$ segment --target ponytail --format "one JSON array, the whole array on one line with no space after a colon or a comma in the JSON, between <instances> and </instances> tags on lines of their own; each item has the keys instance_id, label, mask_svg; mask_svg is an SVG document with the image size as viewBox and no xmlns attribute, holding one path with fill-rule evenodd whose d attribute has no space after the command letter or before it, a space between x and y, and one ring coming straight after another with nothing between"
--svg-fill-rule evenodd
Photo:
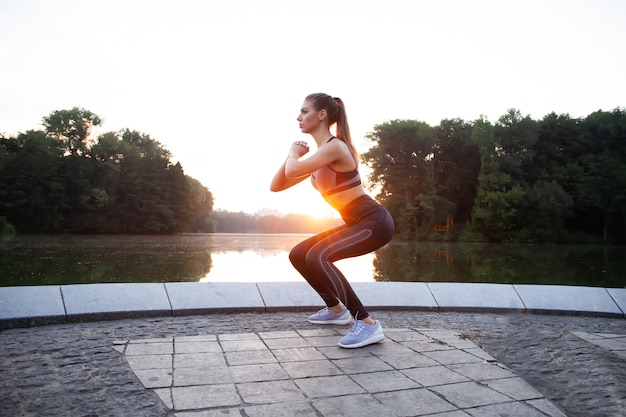
<instances>
[{"instance_id":1,"label":"ponytail","mask_svg":"<svg viewBox=\"0 0 626 417\"><path fill-rule=\"evenodd\" d=\"M314 93L306 97L306 99L312 102L315 109L319 111L323 109L327 110L329 121L329 127L336 123L336 136L347 144L350 151L356 163L358 164L360 160L360 156L353 143L351 136L347 118L347 115L343 101L337 97L332 97L323 93Z\"/></svg>"}]
</instances>

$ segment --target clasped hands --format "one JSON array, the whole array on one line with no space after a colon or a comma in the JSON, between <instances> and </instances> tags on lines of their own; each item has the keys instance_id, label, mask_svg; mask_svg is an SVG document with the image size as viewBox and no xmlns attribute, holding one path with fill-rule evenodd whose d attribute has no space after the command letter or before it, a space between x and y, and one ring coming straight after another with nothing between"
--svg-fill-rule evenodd
<instances>
[{"instance_id":1,"label":"clasped hands","mask_svg":"<svg viewBox=\"0 0 626 417\"><path fill-rule=\"evenodd\" d=\"M290 151L290 156L292 156L298 158L302 157L304 155L309 152L309 146L307 142L301 141L297 141L292 144Z\"/></svg>"}]
</instances>

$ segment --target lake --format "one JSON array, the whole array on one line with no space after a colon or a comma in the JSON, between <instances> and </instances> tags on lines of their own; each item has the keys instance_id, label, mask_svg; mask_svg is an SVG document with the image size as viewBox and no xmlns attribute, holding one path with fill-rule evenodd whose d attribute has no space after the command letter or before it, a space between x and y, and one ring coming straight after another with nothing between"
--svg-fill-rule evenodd
<instances>
[{"instance_id":1,"label":"lake","mask_svg":"<svg viewBox=\"0 0 626 417\"><path fill-rule=\"evenodd\" d=\"M289 250L308 235L202 234L183 234L174 236L100 235L20 236L0 241L0 286L33 285L48 285L113 282L291 282L304 281L288 261ZM499 283L576 285L626 288L626 246L568 245L514 245L479 243L409 242L395 241L371 255L339 261L337 265L351 282L397 281Z\"/></svg>"}]
</instances>

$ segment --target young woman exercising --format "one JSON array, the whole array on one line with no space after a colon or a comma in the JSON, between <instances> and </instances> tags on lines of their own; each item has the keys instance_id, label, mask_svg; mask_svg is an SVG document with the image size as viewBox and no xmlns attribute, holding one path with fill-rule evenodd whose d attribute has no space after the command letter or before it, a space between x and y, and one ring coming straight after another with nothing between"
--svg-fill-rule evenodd
<instances>
[{"instance_id":1,"label":"young woman exercising","mask_svg":"<svg viewBox=\"0 0 626 417\"><path fill-rule=\"evenodd\" d=\"M334 264L338 260L367 254L380 248L390 241L394 233L394 222L388 211L369 196L363 188L358 170L359 156L352 142L343 100L322 93L316 93L306 97L297 119L302 132L312 135L318 150L307 157L301 158L309 152L309 145L301 140L292 144L287 158L273 178L270 189L275 192L287 189L310 177L313 187L318 190L329 205L338 210L345 224L307 239L295 246L291 251L289 257L293 265L323 299L327 306L307 319L313 324L350 324L355 317L355 325L337 344L344 348L358 348L382 341L384 336L380 323L371 317L342 273ZM336 124L336 136L331 134L330 128Z\"/></svg>"}]
</instances>

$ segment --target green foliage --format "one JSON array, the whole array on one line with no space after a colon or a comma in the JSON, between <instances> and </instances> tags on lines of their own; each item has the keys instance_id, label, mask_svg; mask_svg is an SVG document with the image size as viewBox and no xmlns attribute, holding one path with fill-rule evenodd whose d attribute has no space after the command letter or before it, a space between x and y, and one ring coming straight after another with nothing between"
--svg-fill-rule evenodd
<instances>
[{"instance_id":1,"label":"green foliage","mask_svg":"<svg viewBox=\"0 0 626 417\"><path fill-rule=\"evenodd\" d=\"M432 232L433 225L445 223L445 217L454 217L456 227L446 233L446 238L458 237L463 240L547 242L563 242L603 240L618 243L626 243L626 114L621 108L610 112L598 111L583 119L552 113L539 120L534 120L512 108L493 125L483 117L470 124L458 119L444 120L435 128L414 120L396 120L376 126L368 136L374 146L362 156L373 171L369 178L372 189L379 190L378 199L390 210L396 222L398 236L410 239L438 239Z\"/></svg>"},{"instance_id":2,"label":"green foliage","mask_svg":"<svg viewBox=\"0 0 626 417\"><path fill-rule=\"evenodd\" d=\"M76 108L54 112L43 121L47 131L29 131L14 138L0 138L0 214L21 233L47 232L110 233L171 233L191 231L213 231L210 219L213 203L212 193L197 181L185 175L181 164L171 164L169 151L148 135L129 130L103 133L94 141L90 136L91 127L100 124L100 117L86 110Z\"/></svg>"},{"instance_id":3,"label":"green foliage","mask_svg":"<svg viewBox=\"0 0 626 417\"><path fill-rule=\"evenodd\" d=\"M101 120L98 116L91 112L82 108L75 107L69 110L61 110L55 111L43 119L43 126L45 127L47 134L63 143L65 151L73 155L81 155L85 153L90 145L89 140L92 127L97 126L101 124Z\"/></svg>"}]
</instances>

